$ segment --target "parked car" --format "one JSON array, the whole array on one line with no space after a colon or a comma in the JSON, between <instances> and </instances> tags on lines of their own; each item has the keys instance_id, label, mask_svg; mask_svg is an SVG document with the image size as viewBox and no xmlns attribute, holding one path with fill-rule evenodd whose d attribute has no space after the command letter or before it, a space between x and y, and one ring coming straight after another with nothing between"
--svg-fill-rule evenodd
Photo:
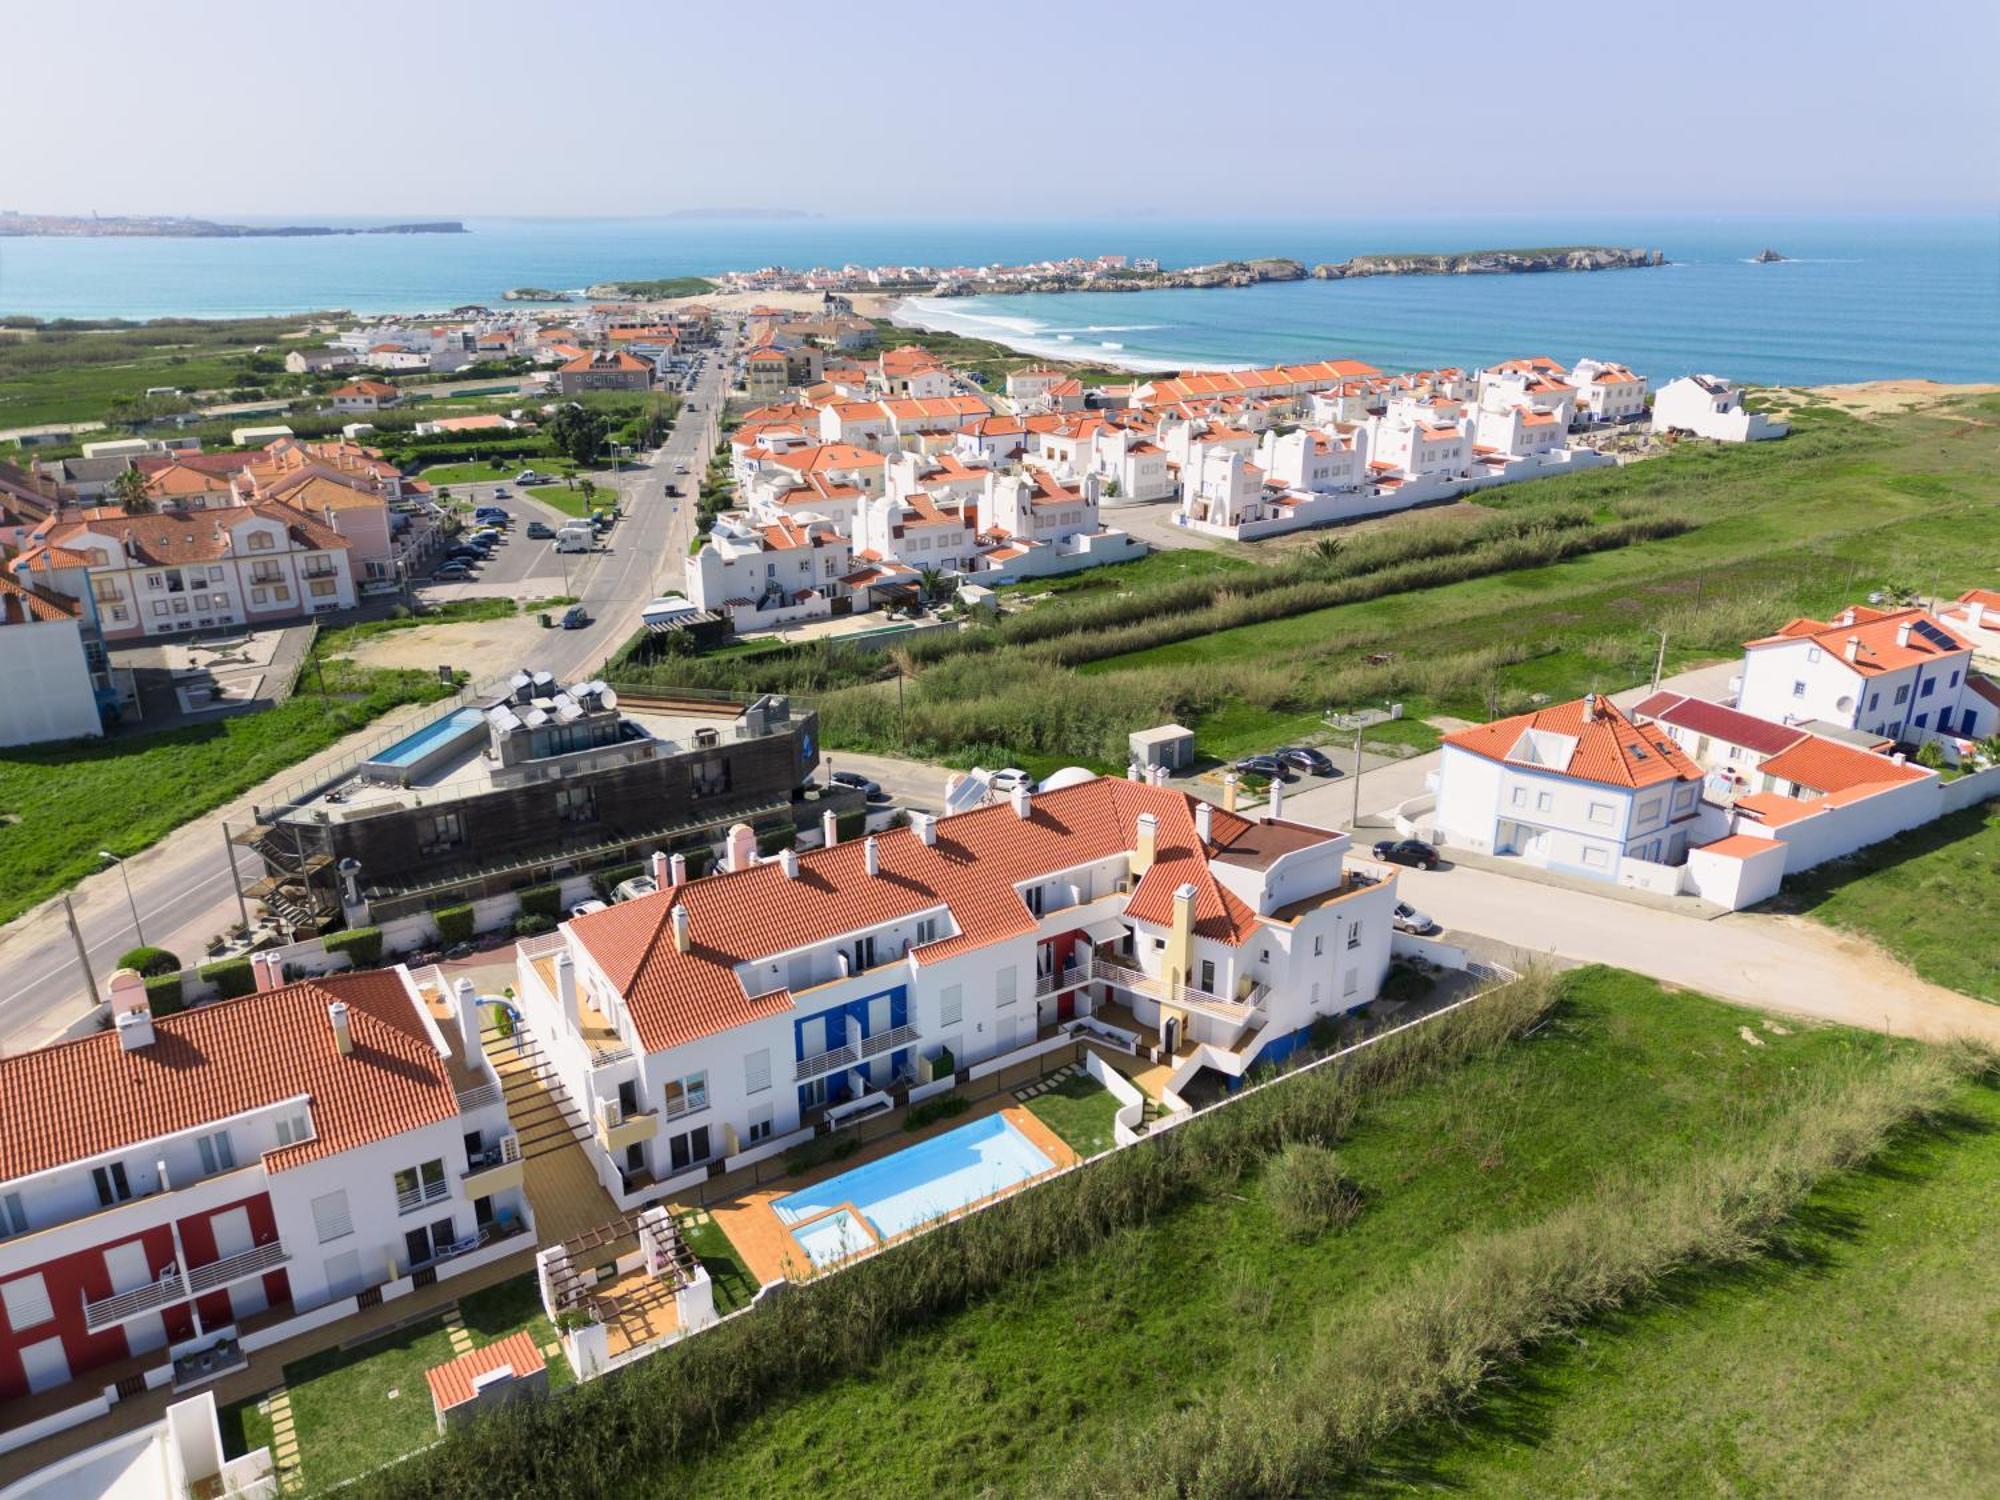
<instances>
[{"instance_id":1,"label":"parked car","mask_svg":"<svg viewBox=\"0 0 2000 1500\"><path fill-rule=\"evenodd\" d=\"M582 902L572 908L570 912L571 918L578 918L607 909L608 903L595 899Z\"/></svg>"},{"instance_id":2,"label":"parked car","mask_svg":"<svg viewBox=\"0 0 2000 1500\"><path fill-rule=\"evenodd\" d=\"M460 543L449 548L446 554L447 562L456 561L470 564L485 560L485 550L468 543Z\"/></svg>"},{"instance_id":3,"label":"parked car","mask_svg":"<svg viewBox=\"0 0 2000 1500\"><path fill-rule=\"evenodd\" d=\"M612 894L612 902L620 903L657 893L658 887L656 882L648 876L639 876L625 880L615 887Z\"/></svg>"},{"instance_id":4,"label":"parked car","mask_svg":"<svg viewBox=\"0 0 2000 1500\"><path fill-rule=\"evenodd\" d=\"M1331 760L1322 752L1315 748L1303 746L1284 746L1273 752L1273 757L1289 768L1307 774L1324 777L1336 775L1336 768Z\"/></svg>"},{"instance_id":5,"label":"parked car","mask_svg":"<svg viewBox=\"0 0 2000 1500\"><path fill-rule=\"evenodd\" d=\"M470 544L478 547L489 548L499 545L504 539L503 533L496 528L489 526L475 531L470 538Z\"/></svg>"},{"instance_id":6,"label":"parked car","mask_svg":"<svg viewBox=\"0 0 2000 1500\"><path fill-rule=\"evenodd\" d=\"M1373 856L1381 861L1426 869L1435 869L1440 860L1439 851L1433 846L1416 838L1391 841L1380 841L1373 845Z\"/></svg>"},{"instance_id":7,"label":"parked car","mask_svg":"<svg viewBox=\"0 0 2000 1500\"><path fill-rule=\"evenodd\" d=\"M1273 755L1256 754L1244 757L1234 763L1233 768L1239 775L1251 775L1273 780L1289 781L1293 778L1286 765Z\"/></svg>"},{"instance_id":8,"label":"parked car","mask_svg":"<svg viewBox=\"0 0 2000 1500\"><path fill-rule=\"evenodd\" d=\"M492 495L495 500L511 498L508 490L503 485L496 485Z\"/></svg>"},{"instance_id":9,"label":"parked car","mask_svg":"<svg viewBox=\"0 0 2000 1500\"><path fill-rule=\"evenodd\" d=\"M474 512L475 521L484 525L505 526L511 521L511 513L504 509L496 506L480 506Z\"/></svg>"},{"instance_id":10,"label":"parked car","mask_svg":"<svg viewBox=\"0 0 2000 1500\"><path fill-rule=\"evenodd\" d=\"M591 619L585 607L580 604L570 606L562 616L561 628L568 630L585 628L591 623Z\"/></svg>"},{"instance_id":11,"label":"parked car","mask_svg":"<svg viewBox=\"0 0 2000 1500\"><path fill-rule=\"evenodd\" d=\"M437 566L432 573L433 578L443 580L457 580L471 577L473 572L472 563L462 559L448 559Z\"/></svg>"},{"instance_id":12,"label":"parked car","mask_svg":"<svg viewBox=\"0 0 2000 1500\"><path fill-rule=\"evenodd\" d=\"M543 482L543 477L538 472L531 469L525 469L516 475L514 483L525 485L536 484Z\"/></svg>"},{"instance_id":13,"label":"parked car","mask_svg":"<svg viewBox=\"0 0 2000 1500\"><path fill-rule=\"evenodd\" d=\"M1438 923L1428 914L1404 902L1398 902L1392 915L1392 925L1399 931L1416 935L1426 935L1438 931Z\"/></svg>"},{"instance_id":14,"label":"parked car","mask_svg":"<svg viewBox=\"0 0 2000 1500\"><path fill-rule=\"evenodd\" d=\"M535 520L528 523L525 530L525 534L528 538L544 540L553 539L557 533L543 521Z\"/></svg>"},{"instance_id":15,"label":"parked car","mask_svg":"<svg viewBox=\"0 0 2000 1500\"><path fill-rule=\"evenodd\" d=\"M679 498L682 492L679 485L669 481L665 486L665 492L667 496Z\"/></svg>"},{"instance_id":16,"label":"parked car","mask_svg":"<svg viewBox=\"0 0 2000 1500\"><path fill-rule=\"evenodd\" d=\"M1009 767L993 772L989 779L989 787L995 792L1009 795L1018 788L1027 788L1031 786L1030 778L1023 769Z\"/></svg>"},{"instance_id":17,"label":"parked car","mask_svg":"<svg viewBox=\"0 0 2000 1500\"><path fill-rule=\"evenodd\" d=\"M829 773L828 782L833 787L859 792L870 801L883 799L886 795L879 783L860 773L851 771L837 770Z\"/></svg>"}]
</instances>

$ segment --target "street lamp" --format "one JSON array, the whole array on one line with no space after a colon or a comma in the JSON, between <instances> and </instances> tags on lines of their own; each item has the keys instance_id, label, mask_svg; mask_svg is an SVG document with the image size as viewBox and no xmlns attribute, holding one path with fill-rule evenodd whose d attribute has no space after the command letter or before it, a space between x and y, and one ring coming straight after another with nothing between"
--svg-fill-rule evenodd
<instances>
[{"instance_id":1,"label":"street lamp","mask_svg":"<svg viewBox=\"0 0 2000 1500\"><path fill-rule=\"evenodd\" d=\"M145 947L145 940L138 910L124 860L110 851L99 850L100 859L116 865L119 869L123 880L134 925L137 946Z\"/></svg>"}]
</instances>

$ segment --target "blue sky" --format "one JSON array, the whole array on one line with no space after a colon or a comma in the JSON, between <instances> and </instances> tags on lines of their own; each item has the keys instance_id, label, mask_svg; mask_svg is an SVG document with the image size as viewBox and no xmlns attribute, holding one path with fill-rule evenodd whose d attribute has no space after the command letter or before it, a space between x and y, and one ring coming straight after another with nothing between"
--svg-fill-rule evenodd
<instances>
[{"instance_id":1,"label":"blue sky","mask_svg":"<svg viewBox=\"0 0 2000 1500\"><path fill-rule=\"evenodd\" d=\"M718 206L792 207L846 217L1303 217L1500 212L1967 211L2000 205L1999 4L1635 0L1601 6L1320 1L1286 7L1198 3L946 5L765 2L754 7L575 0L570 5L356 0L336 4L71 0L60 6L8 0L8 144L0 153L0 207L54 212L373 215L643 214Z\"/></svg>"}]
</instances>

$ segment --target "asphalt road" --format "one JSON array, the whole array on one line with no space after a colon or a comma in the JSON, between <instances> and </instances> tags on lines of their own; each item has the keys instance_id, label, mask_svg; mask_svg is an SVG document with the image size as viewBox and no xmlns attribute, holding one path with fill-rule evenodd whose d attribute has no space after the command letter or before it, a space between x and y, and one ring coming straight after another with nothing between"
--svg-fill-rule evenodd
<instances>
[{"instance_id":1,"label":"asphalt road","mask_svg":"<svg viewBox=\"0 0 2000 1500\"><path fill-rule=\"evenodd\" d=\"M662 591L679 590L693 525L695 499L669 500L664 489L683 463L697 478L717 444L730 346L709 352L702 378L688 394L699 409L684 413L664 446L614 480L624 512L603 549L580 562L572 586L593 619L586 629L549 632L539 665L567 682L593 675L638 626L640 610ZM191 960L200 954L207 939L239 920L228 864L233 854L245 884L262 874L261 861L248 851L226 847L222 824L238 830L248 825L250 804L269 793L258 787L239 800L184 827L127 862L132 900L116 868L89 878L71 892L95 979L101 987L117 957L134 944L134 904L146 939ZM0 929L0 1052L14 1052L51 1041L89 1009L73 943L58 899ZM525 549L519 575L524 599L551 592L550 577ZM515 663L466 662L475 679ZM342 754L337 747L283 777L288 780ZM379 723L362 734L373 739L395 726ZM515 536L502 551L523 546L518 519Z\"/></svg>"}]
</instances>

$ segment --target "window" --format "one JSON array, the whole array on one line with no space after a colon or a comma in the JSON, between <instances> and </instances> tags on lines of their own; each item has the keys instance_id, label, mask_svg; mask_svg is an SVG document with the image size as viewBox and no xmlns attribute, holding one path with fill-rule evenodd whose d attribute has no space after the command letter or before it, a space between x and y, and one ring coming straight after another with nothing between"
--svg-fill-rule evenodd
<instances>
[{"instance_id":1,"label":"window","mask_svg":"<svg viewBox=\"0 0 2000 1500\"><path fill-rule=\"evenodd\" d=\"M1043 916L1045 902L1042 886L1038 884L1028 888L1024 895L1024 901L1029 911L1037 917Z\"/></svg>"},{"instance_id":2,"label":"window","mask_svg":"<svg viewBox=\"0 0 2000 1500\"><path fill-rule=\"evenodd\" d=\"M1318 957L1323 956L1324 950L1324 934L1315 934L1313 941L1313 956Z\"/></svg>"},{"instance_id":3,"label":"window","mask_svg":"<svg viewBox=\"0 0 2000 1500\"><path fill-rule=\"evenodd\" d=\"M304 1110L295 1114L281 1117L275 1122L279 1146L298 1144L311 1139L313 1134L309 1116Z\"/></svg>"},{"instance_id":4,"label":"window","mask_svg":"<svg viewBox=\"0 0 2000 1500\"><path fill-rule=\"evenodd\" d=\"M1587 867L1598 868L1605 868L1608 864L1607 852L1600 848L1590 847L1583 850L1583 862Z\"/></svg>"},{"instance_id":5,"label":"window","mask_svg":"<svg viewBox=\"0 0 2000 1500\"><path fill-rule=\"evenodd\" d=\"M274 549L275 539L271 533L263 531L254 531L248 536L247 543L248 549L252 551L269 551Z\"/></svg>"},{"instance_id":6,"label":"window","mask_svg":"<svg viewBox=\"0 0 2000 1500\"><path fill-rule=\"evenodd\" d=\"M337 591L337 584L332 578L315 578L309 584L309 592L311 596L319 598L333 597Z\"/></svg>"},{"instance_id":7,"label":"window","mask_svg":"<svg viewBox=\"0 0 2000 1500\"><path fill-rule=\"evenodd\" d=\"M1615 820L1615 810L1609 802L1593 802L1589 804L1588 815L1590 823L1610 826Z\"/></svg>"},{"instance_id":8,"label":"window","mask_svg":"<svg viewBox=\"0 0 2000 1500\"><path fill-rule=\"evenodd\" d=\"M1792 686L1792 695L1795 699L1804 698L1806 690L1806 684L1802 681L1795 681Z\"/></svg>"},{"instance_id":9,"label":"window","mask_svg":"<svg viewBox=\"0 0 2000 1500\"><path fill-rule=\"evenodd\" d=\"M691 796L702 797L725 794L730 790L731 782L729 763L724 757L713 756L696 763L691 767Z\"/></svg>"},{"instance_id":10,"label":"window","mask_svg":"<svg viewBox=\"0 0 2000 1500\"><path fill-rule=\"evenodd\" d=\"M769 1049L765 1048L746 1055L744 1060L745 1076L745 1093L756 1094L769 1088L771 1084L771 1062Z\"/></svg>"},{"instance_id":11,"label":"window","mask_svg":"<svg viewBox=\"0 0 2000 1500\"><path fill-rule=\"evenodd\" d=\"M166 601L154 601L152 605L152 612L155 617L164 617L170 612Z\"/></svg>"},{"instance_id":12,"label":"window","mask_svg":"<svg viewBox=\"0 0 2000 1500\"><path fill-rule=\"evenodd\" d=\"M345 1189L339 1189L312 1200L311 1207L319 1244L324 1244L344 1238L353 1232L352 1217Z\"/></svg>"},{"instance_id":13,"label":"window","mask_svg":"<svg viewBox=\"0 0 2000 1500\"><path fill-rule=\"evenodd\" d=\"M226 1130L199 1138L198 1145L204 1175L211 1175L232 1170L236 1165L231 1138Z\"/></svg>"},{"instance_id":14,"label":"window","mask_svg":"<svg viewBox=\"0 0 2000 1500\"><path fill-rule=\"evenodd\" d=\"M1553 802L1552 792L1542 791L1537 794L1536 808L1541 812L1547 812L1552 810Z\"/></svg>"},{"instance_id":15,"label":"window","mask_svg":"<svg viewBox=\"0 0 2000 1500\"><path fill-rule=\"evenodd\" d=\"M1525 807L1527 802L1527 788L1520 786L1515 786L1512 790L1511 804L1517 807Z\"/></svg>"},{"instance_id":16,"label":"window","mask_svg":"<svg viewBox=\"0 0 2000 1500\"><path fill-rule=\"evenodd\" d=\"M668 1117L700 1111L708 1107L705 1070L665 1082L662 1091L662 1110Z\"/></svg>"},{"instance_id":17,"label":"window","mask_svg":"<svg viewBox=\"0 0 2000 1500\"><path fill-rule=\"evenodd\" d=\"M425 854L431 854L456 847L463 842L463 830L460 815L452 812L436 814L425 824L420 821L419 828L420 851Z\"/></svg>"},{"instance_id":18,"label":"window","mask_svg":"<svg viewBox=\"0 0 2000 1500\"><path fill-rule=\"evenodd\" d=\"M916 924L916 935L914 940L917 945L925 945L936 941L938 933L937 921L936 917L925 917Z\"/></svg>"},{"instance_id":19,"label":"window","mask_svg":"<svg viewBox=\"0 0 2000 1500\"><path fill-rule=\"evenodd\" d=\"M399 1170L393 1175L399 1213L407 1213L448 1195L449 1187L442 1158L422 1163L419 1167Z\"/></svg>"},{"instance_id":20,"label":"window","mask_svg":"<svg viewBox=\"0 0 2000 1500\"><path fill-rule=\"evenodd\" d=\"M1346 973L1343 983L1343 997L1352 997L1358 993L1359 969L1351 969Z\"/></svg>"},{"instance_id":21,"label":"window","mask_svg":"<svg viewBox=\"0 0 2000 1500\"><path fill-rule=\"evenodd\" d=\"M53 1308L42 1273L34 1272L0 1284L0 1304L4 1305L8 1326L17 1333L49 1322L53 1317Z\"/></svg>"},{"instance_id":22,"label":"window","mask_svg":"<svg viewBox=\"0 0 2000 1500\"><path fill-rule=\"evenodd\" d=\"M1016 996L1016 988L1017 972L1015 966L1005 966L998 970L996 976L995 995L996 1005L1005 1006L1014 1003Z\"/></svg>"},{"instance_id":23,"label":"window","mask_svg":"<svg viewBox=\"0 0 2000 1500\"><path fill-rule=\"evenodd\" d=\"M1897 689L1893 701L1895 705L1901 705L1908 701L1909 693L1909 684L1902 684Z\"/></svg>"},{"instance_id":24,"label":"window","mask_svg":"<svg viewBox=\"0 0 2000 1500\"><path fill-rule=\"evenodd\" d=\"M1879 692L1870 693L1868 708L1872 711L1879 707Z\"/></svg>"},{"instance_id":25,"label":"window","mask_svg":"<svg viewBox=\"0 0 2000 1500\"><path fill-rule=\"evenodd\" d=\"M873 968L876 963L876 944L874 935L870 934L856 939L850 949L851 967L850 972L857 973Z\"/></svg>"},{"instance_id":26,"label":"window","mask_svg":"<svg viewBox=\"0 0 2000 1500\"><path fill-rule=\"evenodd\" d=\"M765 1103L752 1111L748 1123L747 1142L753 1145L770 1138L773 1132L773 1107Z\"/></svg>"},{"instance_id":27,"label":"window","mask_svg":"<svg viewBox=\"0 0 2000 1500\"><path fill-rule=\"evenodd\" d=\"M1346 948L1350 950L1358 949L1361 945L1362 925L1358 922L1354 922L1347 930Z\"/></svg>"},{"instance_id":28,"label":"window","mask_svg":"<svg viewBox=\"0 0 2000 1500\"><path fill-rule=\"evenodd\" d=\"M21 1194L15 1191L0 1199L0 1239L27 1232L28 1224Z\"/></svg>"},{"instance_id":29,"label":"window","mask_svg":"<svg viewBox=\"0 0 2000 1500\"><path fill-rule=\"evenodd\" d=\"M1927 697L1932 694L1936 686L1936 677L1923 679L1919 693L1919 697Z\"/></svg>"},{"instance_id":30,"label":"window","mask_svg":"<svg viewBox=\"0 0 2000 1500\"><path fill-rule=\"evenodd\" d=\"M594 822L598 816L593 788L588 787L573 788L559 788L556 795L556 808L558 816L564 821L574 823Z\"/></svg>"},{"instance_id":31,"label":"window","mask_svg":"<svg viewBox=\"0 0 2000 1500\"><path fill-rule=\"evenodd\" d=\"M939 1025L943 1027L957 1026L962 1023L962 984L952 984L942 987L939 997Z\"/></svg>"},{"instance_id":32,"label":"window","mask_svg":"<svg viewBox=\"0 0 2000 1500\"><path fill-rule=\"evenodd\" d=\"M702 1126L683 1134L671 1137L669 1141L670 1160L673 1172L679 1173L710 1158L709 1131L707 1126Z\"/></svg>"},{"instance_id":33,"label":"window","mask_svg":"<svg viewBox=\"0 0 2000 1500\"><path fill-rule=\"evenodd\" d=\"M132 1195L125 1167L121 1162L113 1162L107 1165L94 1168L92 1175L100 1205L106 1207L129 1200Z\"/></svg>"}]
</instances>

